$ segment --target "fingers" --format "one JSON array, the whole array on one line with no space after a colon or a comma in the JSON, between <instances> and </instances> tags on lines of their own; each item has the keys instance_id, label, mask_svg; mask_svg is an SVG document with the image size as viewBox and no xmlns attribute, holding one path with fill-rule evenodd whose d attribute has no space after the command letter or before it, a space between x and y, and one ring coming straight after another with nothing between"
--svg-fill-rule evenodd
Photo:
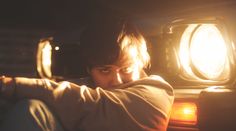
<instances>
[{"instance_id":1,"label":"fingers","mask_svg":"<svg viewBox=\"0 0 236 131\"><path fill-rule=\"evenodd\" d=\"M0 82L4 83L8 83L12 81L13 77L8 77L3 75L1 76L0 77Z\"/></svg>"},{"instance_id":2,"label":"fingers","mask_svg":"<svg viewBox=\"0 0 236 131\"><path fill-rule=\"evenodd\" d=\"M3 84L3 82L2 82L5 77L6 76L0 76L0 92L1 92Z\"/></svg>"},{"instance_id":3,"label":"fingers","mask_svg":"<svg viewBox=\"0 0 236 131\"><path fill-rule=\"evenodd\" d=\"M13 77L12 79L12 77L7 77L3 75L4 76L0 76L0 88L4 85L2 84L6 84L12 82Z\"/></svg>"},{"instance_id":4,"label":"fingers","mask_svg":"<svg viewBox=\"0 0 236 131\"><path fill-rule=\"evenodd\" d=\"M10 96L14 93L11 92L14 92L14 88L15 88L14 84L15 84L13 80L15 79L11 77L1 76L0 77L0 94L1 98L3 96Z\"/></svg>"},{"instance_id":5,"label":"fingers","mask_svg":"<svg viewBox=\"0 0 236 131\"><path fill-rule=\"evenodd\" d=\"M3 74L1 77L0 75L0 80L4 79L5 77Z\"/></svg>"}]
</instances>

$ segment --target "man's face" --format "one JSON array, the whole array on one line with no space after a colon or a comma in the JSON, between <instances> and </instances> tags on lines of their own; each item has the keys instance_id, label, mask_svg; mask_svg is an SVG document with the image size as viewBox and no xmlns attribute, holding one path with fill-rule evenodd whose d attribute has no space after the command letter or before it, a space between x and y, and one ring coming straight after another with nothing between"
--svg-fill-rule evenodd
<instances>
[{"instance_id":1,"label":"man's face","mask_svg":"<svg viewBox=\"0 0 236 131\"><path fill-rule=\"evenodd\" d=\"M111 89L122 84L136 80L140 78L140 70L141 70L138 65L126 63L120 62L120 63L112 65L106 65L96 66L91 69L90 74L96 86L100 87L104 89ZM122 63L124 64L119 64Z\"/></svg>"}]
</instances>

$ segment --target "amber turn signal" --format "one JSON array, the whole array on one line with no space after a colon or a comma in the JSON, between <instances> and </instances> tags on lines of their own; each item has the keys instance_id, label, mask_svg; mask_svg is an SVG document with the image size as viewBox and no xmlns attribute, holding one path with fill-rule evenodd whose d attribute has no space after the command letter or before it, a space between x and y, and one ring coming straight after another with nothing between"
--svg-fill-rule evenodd
<instances>
[{"instance_id":1,"label":"amber turn signal","mask_svg":"<svg viewBox=\"0 0 236 131\"><path fill-rule=\"evenodd\" d=\"M173 105L172 111L170 119L170 124L174 124L177 125L175 124L188 125L196 125L197 123L197 107L195 103L191 102L175 102Z\"/></svg>"}]
</instances>

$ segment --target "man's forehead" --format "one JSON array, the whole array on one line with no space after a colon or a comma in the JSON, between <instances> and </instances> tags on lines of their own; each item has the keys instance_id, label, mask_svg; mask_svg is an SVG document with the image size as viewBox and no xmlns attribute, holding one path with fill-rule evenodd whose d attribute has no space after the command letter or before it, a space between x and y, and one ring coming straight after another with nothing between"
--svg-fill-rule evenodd
<instances>
[{"instance_id":1,"label":"man's forehead","mask_svg":"<svg viewBox=\"0 0 236 131\"><path fill-rule=\"evenodd\" d=\"M134 59L131 55L128 54L130 53L126 53L122 52L124 53L117 59L119 60L116 60L116 62L110 64L98 65L94 67L114 67L112 66L121 67L129 67L134 65L137 64L137 61L135 61L135 57Z\"/></svg>"},{"instance_id":2,"label":"man's forehead","mask_svg":"<svg viewBox=\"0 0 236 131\"><path fill-rule=\"evenodd\" d=\"M127 53L126 54L121 56L115 63L115 65L120 66L125 66L134 65L136 63L135 58L134 58Z\"/></svg>"}]
</instances>

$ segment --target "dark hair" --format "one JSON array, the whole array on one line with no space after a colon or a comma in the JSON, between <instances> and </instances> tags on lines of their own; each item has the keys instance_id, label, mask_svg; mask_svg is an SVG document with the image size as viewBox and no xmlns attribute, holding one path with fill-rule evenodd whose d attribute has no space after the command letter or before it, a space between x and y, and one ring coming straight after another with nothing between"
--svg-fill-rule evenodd
<instances>
[{"instance_id":1,"label":"dark hair","mask_svg":"<svg viewBox=\"0 0 236 131\"><path fill-rule=\"evenodd\" d=\"M136 57L139 62L139 64L142 64L142 67L147 67L149 64L149 59L150 59L149 55L147 51L146 42L145 40L136 27L129 22L124 20L104 20L104 21L92 24L82 32L80 40L80 53L82 53L82 57L84 58L84 63L90 68L95 66L102 65L113 64L123 57L124 54L131 51L130 50L131 48L134 49L133 52L136 52L134 57Z\"/></svg>"}]
</instances>

